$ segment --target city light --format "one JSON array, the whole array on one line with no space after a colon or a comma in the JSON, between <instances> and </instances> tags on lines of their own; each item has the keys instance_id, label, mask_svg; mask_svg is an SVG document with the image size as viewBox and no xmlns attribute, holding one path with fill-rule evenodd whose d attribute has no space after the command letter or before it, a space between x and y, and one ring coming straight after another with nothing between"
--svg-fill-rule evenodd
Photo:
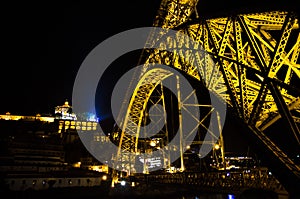
<instances>
[{"instance_id":1,"label":"city light","mask_svg":"<svg viewBox=\"0 0 300 199\"><path fill-rule=\"evenodd\" d=\"M102 180L105 180L103 181L107 180L107 175L103 175L102 178Z\"/></svg>"},{"instance_id":2,"label":"city light","mask_svg":"<svg viewBox=\"0 0 300 199\"><path fill-rule=\"evenodd\" d=\"M155 147L156 146L156 142L152 140L150 143L150 146Z\"/></svg>"},{"instance_id":3,"label":"city light","mask_svg":"<svg viewBox=\"0 0 300 199\"><path fill-rule=\"evenodd\" d=\"M228 199L234 199L235 198L234 195L230 194L228 194Z\"/></svg>"},{"instance_id":4,"label":"city light","mask_svg":"<svg viewBox=\"0 0 300 199\"><path fill-rule=\"evenodd\" d=\"M217 150L220 149L220 145L216 144L215 144L214 148Z\"/></svg>"},{"instance_id":5,"label":"city light","mask_svg":"<svg viewBox=\"0 0 300 199\"><path fill-rule=\"evenodd\" d=\"M121 186L125 186L126 184L127 183L123 180L120 182Z\"/></svg>"}]
</instances>

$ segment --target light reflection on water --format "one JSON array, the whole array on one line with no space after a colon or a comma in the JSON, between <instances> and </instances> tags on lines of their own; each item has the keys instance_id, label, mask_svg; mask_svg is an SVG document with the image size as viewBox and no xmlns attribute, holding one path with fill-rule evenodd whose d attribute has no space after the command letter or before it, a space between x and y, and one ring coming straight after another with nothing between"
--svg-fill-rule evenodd
<instances>
[{"instance_id":1,"label":"light reflection on water","mask_svg":"<svg viewBox=\"0 0 300 199\"><path fill-rule=\"evenodd\" d=\"M196 195L180 195L176 196L172 195L173 196L169 196L163 195L165 196L147 197L125 197L127 196L110 197L104 198L107 199L130 199L128 198L135 199L235 199L237 198L233 195L229 194L198 194ZM95 198L85 198L88 199L97 199ZM96 198L99 199L101 198Z\"/></svg>"},{"instance_id":2,"label":"light reflection on water","mask_svg":"<svg viewBox=\"0 0 300 199\"><path fill-rule=\"evenodd\" d=\"M215 194L209 193L211 194L202 193L200 194L196 194L186 195L178 194L177 196L171 195L167 196L167 195L156 196L150 197L132 197L124 196L110 197L104 198L107 199L145 199L235 199L237 198L233 195L229 194ZM97 199L95 198L85 198L88 199ZM96 198L99 199L101 198Z\"/></svg>"},{"instance_id":3,"label":"light reflection on water","mask_svg":"<svg viewBox=\"0 0 300 199\"><path fill-rule=\"evenodd\" d=\"M235 199L235 196L231 194L200 194L202 195L192 196L181 196L173 198L171 199Z\"/></svg>"}]
</instances>

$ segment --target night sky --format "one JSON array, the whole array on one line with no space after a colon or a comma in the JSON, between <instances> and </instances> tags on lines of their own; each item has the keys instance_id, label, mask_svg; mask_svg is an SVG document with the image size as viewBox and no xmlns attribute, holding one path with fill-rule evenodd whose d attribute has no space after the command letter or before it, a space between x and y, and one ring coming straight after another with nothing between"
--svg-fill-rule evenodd
<instances>
[{"instance_id":1,"label":"night sky","mask_svg":"<svg viewBox=\"0 0 300 199\"><path fill-rule=\"evenodd\" d=\"M160 0L148 0L110 1L106 2L100 1L72 1L68 0L59 2L50 1L32 2L11 2L1 7L1 31L2 35L1 44L2 54L0 80L1 95L0 102L0 114L4 114L9 111L13 114L19 114L30 115L38 113L48 113L53 114L55 106L63 104L67 98L71 103L72 89L76 74L82 62L92 49L104 40L122 31L140 27L151 26L160 3ZM268 11L281 9L294 10L299 8L299 3L295 4L293 0L276 2L268 0L240 1L235 0L223 1L199 0L199 15L210 17L225 16L229 13Z\"/></svg>"},{"instance_id":2,"label":"night sky","mask_svg":"<svg viewBox=\"0 0 300 199\"><path fill-rule=\"evenodd\" d=\"M110 1L103 3L103 1L92 1L63 1L59 3L54 1L30 2L6 3L1 14L1 31L2 35L1 44L2 54L0 79L1 97L0 115L8 111L14 114L53 113L54 107L63 103L67 99L71 102L72 89L76 74L82 62L90 51L102 41L119 32L139 27L151 26L161 0L132 0L130 1ZM292 6L291 1L281 1L277 3L266 4L267 0L259 1L236 1L232 0L215 3L214 1L200 0L198 5L201 16L214 17L222 16L232 12L247 12L280 9L294 9L300 7L296 5ZM264 2L259 6L257 2Z\"/></svg>"},{"instance_id":3,"label":"night sky","mask_svg":"<svg viewBox=\"0 0 300 199\"><path fill-rule=\"evenodd\" d=\"M125 30L138 27L151 26L160 1L145 0L143 4L139 1L135 1L116 3L112 1L105 3L88 3L84 1L64 1L61 3L31 3L7 4L6 11L2 17L2 33L5 32L1 42L2 54L1 91L2 91L1 100L0 113L4 113L8 111L14 114L22 114L53 113L55 106L63 104L67 98L71 102L72 89L76 74L82 62L90 51L97 45L111 36Z\"/></svg>"}]
</instances>

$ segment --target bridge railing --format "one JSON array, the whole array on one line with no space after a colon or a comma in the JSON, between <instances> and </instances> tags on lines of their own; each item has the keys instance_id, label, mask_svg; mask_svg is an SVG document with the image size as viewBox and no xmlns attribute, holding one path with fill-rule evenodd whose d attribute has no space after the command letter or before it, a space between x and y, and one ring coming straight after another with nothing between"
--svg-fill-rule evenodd
<instances>
[{"instance_id":1,"label":"bridge railing","mask_svg":"<svg viewBox=\"0 0 300 199\"><path fill-rule=\"evenodd\" d=\"M213 188L217 190L222 190L239 191L247 189L262 189L275 191L280 190L285 191L284 187L280 183L267 169L263 168L256 168L252 169L229 171L223 171L201 172L192 172L170 173L149 174L146 176L146 181L150 184L169 184L189 186L189 188L194 189L198 189Z\"/></svg>"}]
</instances>

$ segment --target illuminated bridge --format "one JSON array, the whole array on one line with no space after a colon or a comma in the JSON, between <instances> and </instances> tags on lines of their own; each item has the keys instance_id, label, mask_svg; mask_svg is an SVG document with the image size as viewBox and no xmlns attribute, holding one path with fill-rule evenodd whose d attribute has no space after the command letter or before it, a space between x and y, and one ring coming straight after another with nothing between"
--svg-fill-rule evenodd
<instances>
[{"instance_id":1,"label":"illuminated bridge","mask_svg":"<svg viewBox=\"0 0 300 199\"><path fill-rule=\"evenodd\" d=\"M243 133L262 160L266 160L269 169L291 195L299 193L300 182L300 166L295 160L296 155L300 153L300 133L299 129L300 115L300 80L300 66L299 61L300 45L299 22L295 13L287 11L277 11L254 13L241 13L219 18L204 18L197 10L197 0L162 0L153 25L158 28L150 33L142 56L146 57L141 70L135 72L140 81L134 86L133 93L128 94L129 106L123 107L118 119L122 125L112 136L119 146L119 151L115 159L117 168L125 171L131 175L139 171L134 162L143 154L145 163L147 157L151 157L154 151L161 151L164 166L170 166L170 151L179 151L181 156L181 171L185 171L183 155L185 149L194 145L205 146L222 146L222 125L224 119L218 107L227 107L227 114L233 117L237 123L243 127ZM218 100L217 107L210 102L200 100L201 91L195 89L189 93L183 93L182 77L186 77L194 85L204 87L211 97L213 96ZM201 182L192 173L188 178L176 179L182 182L197 185L204 183L216 186L222 177L215 176L215 182ZM166 82L172 80L177 90L175 94L177 99L174 106L168 105L170 90L166 89ZM162 113L165 126L153 125L152 131L159 132L151 135L144 128L150 121L159 123L160 119L154 119L158 113ZM186 116L195 121L195 126L189 128L189 133L183 134L186 129L182 129ZM170 144L175 135L175 126L179 133L179 144L174 146ZM148 174L151 169L148 165L144 164L140 171ZM276 138L277 136L290 138L288 143ZM171 70L161 67L157 67L157 63L164 65L176 70ZM173 125L173 129L169 127L170 120L176 121ZM169 113L177 113L173 118L167 117ZM194 113L201 109L201 117ZM224 158L224 151L221 150L220 158ZM164 179L157 176L154 180L158 181ZM193 132L201 139L194 139ZM173 71L179 71L182 76ZM212 130L208 125L214 126ZM205 137L205 133L210 136Z\"/></svg>"}]
</instances>

